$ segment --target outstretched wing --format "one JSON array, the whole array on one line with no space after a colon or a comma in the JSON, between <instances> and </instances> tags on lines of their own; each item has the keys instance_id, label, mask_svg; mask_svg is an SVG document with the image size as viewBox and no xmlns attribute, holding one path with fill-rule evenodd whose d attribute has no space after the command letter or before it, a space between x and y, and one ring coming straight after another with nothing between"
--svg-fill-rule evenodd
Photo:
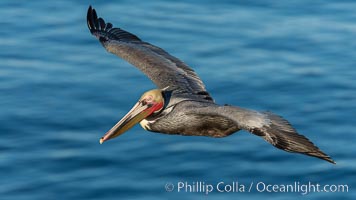
<instances>
[{"instance_id":1,"label":"outstretched wing","mask_svg":"<svg viewBox=\"0 0 356 200\"><path fill-rule=\"evenodd\" d=\"M95 10L90 5L87 15L87 24L90 31L95 37L97 37L106 50L124 59L138 68L145 74L161 89L165 88L169 86L169 89L177 93L187 93L191 95L197 95L204 99L213 101L212 99L206 90L204 84L195 72L183 62L177 58L169 54L165 51L158 47L143 41L133 34L119 28L113 28L112 23L106 23L102 18L98 18Z\"/></svg>"},{"instance_id":2,"label":"outstretched wing","mask_svg":"<svg viewBox=\"0 0 356 200\"><path fill-rule=\"evenodd\" d=\"M276 115L272 113L267 112L263 113L255 111L232 106L211 106L207 107L203 107L195 110L195 114L202 115L210 115L214 116L218 115L227 119L234 123L238 128L237 130L242 129L250 132L254 134L263 138L274 146L285 151L299 153L319 158L335 164L335 162L328 155L323 152L304 136L297 133L297 131L291 126L289 122L281 117Z\"/></svg>"}]
</instances>

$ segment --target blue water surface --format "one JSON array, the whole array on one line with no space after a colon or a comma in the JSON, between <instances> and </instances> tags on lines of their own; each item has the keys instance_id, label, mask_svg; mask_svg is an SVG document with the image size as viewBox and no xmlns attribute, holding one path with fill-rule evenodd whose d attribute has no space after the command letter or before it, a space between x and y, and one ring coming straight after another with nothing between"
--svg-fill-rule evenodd
<instances>
[{"instance_id":1,"label":"blue water surface","mask_svg":"<svg viewBox=\"0 0 356 200\"><path fill-rule=\"evenodd\" d=\"M241 198L258 199L355 199L356 173L355 149L356 135L356 2L351 0L333 1L232 1L228 0L212 1L127 1L24 1L2 0L0 4L0 95L0 199L14 200L61 199L237 199ZM204 81L208 90L219 104L225 103L258 110L268 110L283 116L291 122L299 132L305 135L324 151L335 159L337 166L312 157L284 152L273 147L258 137L243 131L225 138L187 137L150 133L137 126L115 139L100 146L99 138L117 122L131 107L144 91L155 88L154 84L138 70L126 62L107 52L89 32L86 23L86 12L89 4L93 5L101 16L115 25L136 34L144 40L161 47L193 67ZM348 185L348 192L311 192L304 195L300 192L276 192L258 191L256 185L260 182L273 185L297 184ZM178 182L190 184L217 185L220 181L229 184L236 182L247 187L245 192L220 192L215 190L209 194L182 188L178 191ZM252 191L247 191L252 183Z\"/></svg>"}]
</instances>

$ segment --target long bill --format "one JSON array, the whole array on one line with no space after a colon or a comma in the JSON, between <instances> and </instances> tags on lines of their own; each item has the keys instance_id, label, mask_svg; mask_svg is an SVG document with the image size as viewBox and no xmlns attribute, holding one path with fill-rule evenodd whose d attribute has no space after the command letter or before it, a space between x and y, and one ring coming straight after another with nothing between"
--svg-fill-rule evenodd
<instances>
[{"instance_id":1,"label":"long bill","mask_svg":"<svg viewBox=\"0 0 356 200\"><path fill-rule=\"evenodd\" d=\"M149 106L145 105L143 105L140 100L134 106L122 119L105 134L100 140L100 144L104 143L103 142L116 137L122 134L144 119L149 115L152 113L152 112Z\"/></svg>"}]
</instances>

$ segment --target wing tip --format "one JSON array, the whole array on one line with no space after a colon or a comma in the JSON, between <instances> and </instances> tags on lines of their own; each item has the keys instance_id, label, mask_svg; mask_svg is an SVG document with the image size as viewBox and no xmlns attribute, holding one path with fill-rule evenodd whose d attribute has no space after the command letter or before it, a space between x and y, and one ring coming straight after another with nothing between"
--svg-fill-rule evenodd
<instances>
[{"instance_id":1,"label":"wing tip","mask_svg":"<svg viewBox=\"0 0 356 200\"><path fill-rule=\"evenodd\" d=\"M335 165L336 165L336 163L332 158L328 156L329 157L322 158L322 159L331 163Z\"/></svg>"},{"instance_id":2,"label":"wing tip","mask_svg":"<svg viewBox=\"0 0 356 200\"><path fill-rule=\"evenodd\" d=\"M269 142L274 146L280 149L284 150L288 152L298 153L318 158L329 162L333 164L337 163L329 156L322 151L311 141L306 137L298 133L292 126L288 121L279 116L269 112L266 113L270 122L269 126L265 126L261 129L253 129L249 131L255 134L264 137L265 140Z\"/></svg>"},{"instance_id":3,"label":"wing tip","mask_svg":"<svg viewBox=\"0 0 356 200\"><path fill-rule=\"evenodd\" d=\"M92 14L94 9L93 9L91 5L90 4L87 12L87 24L90 31L91 33L94 28L93 25L93 20L92 18L93 14Z\"/></svg>"},{"instance_id":4,"label":"wing tip","mask_svg":"<svg viewBox=\"0 0 356 200\"><path fill-rule=\"evenodd\" d=\"M111 39L117 40L128 41L142 41L137 36L133 34L123 30L119 28L113 28L113 27L112 23L106 23L104 19L100 17L98 17L96 10L90 5L89 5L87 13L87 24L88 28L92 35L99 39L102 43L107 41Z\"/></svg>"},{"instance_id":5,"label":"wing tip","mask_svg":"<svg viewBox=\"0 0 356 200\"><path fill-rule=\"evenodd\" d=\"M336 163L330 156L323 152L317 147L314 144L314 146L316 149L316 151L312 152L300 152L303 154L315 157L326 161L333 164L337 164Z\"/></svg>"},{"instance_id":6,"label":"wing tip","mask_svg":"<svg viewBox=\"0 0 356 200\"><path fill-rule=\"evenodd\" d=\"M104 36L106 35L102 34L108 31L112 28L112 24L110 23L108 23L106 24L104 19L100 18L98 18L96 10L90 5L89 6L87 13L87 25L90 32L99 39Z\"/></svg>"}]
</instances>

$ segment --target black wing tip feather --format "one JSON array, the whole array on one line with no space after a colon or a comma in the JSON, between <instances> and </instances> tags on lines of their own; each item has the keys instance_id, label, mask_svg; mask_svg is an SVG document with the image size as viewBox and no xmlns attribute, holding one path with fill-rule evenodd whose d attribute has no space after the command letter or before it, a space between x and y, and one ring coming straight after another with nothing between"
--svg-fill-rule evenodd
<instances>
[{"instance_id":1,"label":"black wing tip feather","mask_svg":"<svg viewBox=\"0 0 356 200\"><path fill-rule=\"evenodd\" d=\"M100 17L99 19L98 17L95 9L90 5L87 12L87 25L91 33L92 34L96 37L102 42L105 42L109 40L128 41L142 41L135 35L130 33L119 28L113 28L113 25L110 23L106 23L104 19Z\"/></svg>"},{"instance_id":2,"label":"black wing tip feather","mask_svg":"<svg viewBox=\"0 0 356 200\"><path fill-rule=\"evenodd\" d=\"M318 158L329 162L333 164L336 164L336 162L329 156L323 152L319 149L318 148L318 152L307 152L306 155L312 156ZM316 155L312 155L315 153L317 153Z\"/></svg>"},{"instance_id":3,"label":"black wing tip feather","mask_svg":"<svg viewBox=\"0 0 356 200\"><path fill-rule=\"evenodd\" d=\"M89 29L91 33L93 33L97 31L103 31L107 30L105 28L106 25L105 22L102 18L98 18L97 15L96 10L92 8L91 4L88 9L87 16L87 24Z\"/></svg>"}]
</instances>

